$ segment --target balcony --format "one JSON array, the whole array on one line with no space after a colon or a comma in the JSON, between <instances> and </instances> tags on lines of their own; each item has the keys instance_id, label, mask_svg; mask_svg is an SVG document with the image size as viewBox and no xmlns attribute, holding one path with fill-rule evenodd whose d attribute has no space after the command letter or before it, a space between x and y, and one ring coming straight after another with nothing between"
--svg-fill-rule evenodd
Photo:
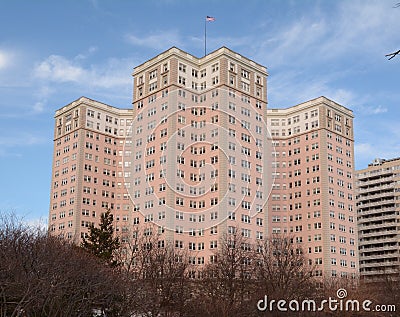
<instances>
[{"instance_id":1,"label":"balcony","mask_svg":"<svg viewBox=\"0 0 400 317\"><path fill-rule=\"evenodd\" d=\"M381 198L390 197L395 195L396 194L392 191L385 191L387 192L383 192L372 195L359 196L358 201L361 202L368 200L373 200Z\"/></svg>"},{"instance_id":2,"label":"balcony","mask_svg":"<svg viewBox=\"0 0 400 317\"><path fill-rule=\"evenodd\" d=\"M382 270L383 269L376 269L378 270L363 271L362 273L360 269L361 276L377 276L385 274L385 275L390 274L398 274L399 272L398 270L394 269L388 269ZM393 264L396 265L398 264Z\"/></svg>"},{"instance_id":3,"label":"balcony","mask_svg":"<svg viewBox=\"0 0 400 317\"><path fill-rule=\"evenodd\" d=\"M359 217L363 217L369 215L378 214L386 212L397 212L395 208L396 207L387 207L385 208L380 208L364 210L357 210L357 214Z\"/></svg>"},{"instance_id":4,"label":"balcony","mask_svg":"<svg viewBox=\"0 0 400 317\"><path fill-rule=\"evenodd\" d=\"M390 230L385 230L372 232L366 233L358 232L359 240L362 238L375 237L375 236L390 235L392 234L395 235L399 234L399 232L397 229L394 229Z\"/></svg>"},{"instance_id":5,"label":"balcony","mask_svg":"<svg viewBox=\"0 0 400 317\"><path fill-rule=\"evenodd\" d=\"M383 237L379 236L375 239L363 240L361 242L360 240L358 245L360 250L364 250L366 246L381 244L388 243L395 243L400 241L396 234L395 236L387 237Z\"/></svg>"},{"instance_id":6,"label":"balcony","mask_svg":"<svg viewBox=\"0 0 400 317\"><path fill-rule=\"evenodd\" d=\"M395 200L393 199L389 199L387 200L383 200L375 202L362 203L356 207L362 209L373 207L385 205L392 204L394 205L395 204Z\"/></svg>"},{"instance_id":7,"label":"balcony","mask_svg":"<svg viewBox=\"0 0 400 317\"><path fill-rule=\"evenodd\" d=\"M393 170L390 168L384 168L382 169L369 172L364 175L362 174L358 174L357 177L359 180L373 178L378 178L384 175L391 175L393 174Z\"/></svg>"},{"instance_id":8,"label":"balcony","mask_svg":"<svg viewBox=\"0 0 400 317\"><path fill-rule=\"evenodd\" d=\"M359 188L375 184L386 183L392 182L394 178L394 176L388 176L390 177L385 177L373 179L368 181L360 181L360 178L358 182L360 183Z\"/></svg>"},{"instance_id":9,"label":"balcony","mask_svg":"<svg viewBox=\"0 0 400 317\"><path fill-rule=\"evenodd\" d=\"M359 265L360 269L363 268L379 267L392 266L399 265L399 261L398 261L395 259L391 260L393 261L388 261L376 263L377 262L369 263L364 263Z\"/></svg>"},{"instance_id":10,"label":"balcony","mask_svg":"<svg viewBox=\"0 0 400 317\"><path fill-rule=\"evenodd\" d=\"M397 222L392 222L388 223L384 223L368 225L365 225L358 228L359 231L372 230L376 229L380 229L391 228L396 227ZM381 232L380 230L379 233Z\"/></svg>"},{"instance_id":11,"label":"balcony","mask_svg":"<svg viewBox=\"0 0 400 317\"><path fill-rule=\"evenodd\" d=\"M359 258L363 260L373 259L377 258L380 259L385 257L385 255L390 256L388 255L392 256L398 254L399 246L397 245L393 245L389 246L388 245L384 246L367 248L362 248L360 251ZM369 255L363 255L360 253L364 253L365 252L379 252L379 254ZM392 253L384 253L388 251L392 251Z\"/></svg>"},{"instance_id":12,"label":"balcony","mask_svg":"<svg viewBox=\"0 0 400 317\"><path fill-rule=\"evenodd\" d=\"M377 216L379 215L367 217L360 217L357 222L359 227L362 227L361 224L363 224L368 227L368 223L371 222L375 222L389 220L395 220L392 222L396 222L396 221L399 217L398 215L394 213L394 214L383 215Z\"/></svg>"},{"instance_id":13,"label":"balcony","mask_svg":"<svg viewBox=\"0 0 400 317\"><path fill-rule=\"evenodd\" d=\"M392 182L391 184L381 185L370 187L364 187L364 186L365 184L362 185L363 187L361 187L357 188L357 194L361 194L370 193L378 191L384 191L382 190L392 189L394 188L394 184Z\"/></svg>"}]
</instances>

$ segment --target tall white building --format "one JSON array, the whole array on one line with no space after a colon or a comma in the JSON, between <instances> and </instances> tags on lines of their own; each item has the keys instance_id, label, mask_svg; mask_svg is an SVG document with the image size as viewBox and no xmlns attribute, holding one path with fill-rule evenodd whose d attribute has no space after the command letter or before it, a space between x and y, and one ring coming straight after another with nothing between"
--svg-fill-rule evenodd
<instances>
[{"instance_id":1,"label":"tall white building","mask_svg":"<svg viewBox=\"0 0 400 317\"><path fill-rule=\"evenodd\" d=\"M371 280L379 278L384 274L394 274L399 272L400 258L400 248L399 250L400 236L399 219L400 205L398 201L400 198L400 158L386 160L384 159L376 159L364 169L357 171L357 208L359 240L360 272L361 277Z\"/></svg>"}]
</instances>

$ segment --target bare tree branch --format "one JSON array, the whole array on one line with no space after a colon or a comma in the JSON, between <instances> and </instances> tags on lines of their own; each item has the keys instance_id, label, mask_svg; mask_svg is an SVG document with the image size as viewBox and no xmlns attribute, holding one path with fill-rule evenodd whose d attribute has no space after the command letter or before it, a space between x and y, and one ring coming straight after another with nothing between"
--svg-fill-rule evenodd
<instances>
[{"instance_id":1,"label":"bare tree branch","mask_svg":"<svg viewBox=\"0 0 400 317\"><path fill-rule=\"evenodd\" d=\"M116 273L97 259L80 248L56 237L49 237L46 232L25 227L11 218L5 219L0 219L0 316L60 316L86 316L93 315L93 309L108 311L107 316L114 316L112 312L118 313L120 317L124 307L121 303L123 297L124 284Z\"/></svg>"},{"instance_id":2,"label":"bare tree branch","mask_svg":"<svg viewBox=\"0 0 400 317\"><path fill-rule=\"evenodd\" d=\"M388 60L390 60L399 54L400 54L400 50L397 51L389 54L387 54L384 56L389 57Z\"/></svg>"},{"instance_id":3,"label":"bare tree branch","mask_svg":"<svg viewBox=\"0 0 400 317\"><path fill-rule=\"evenodd\" d=\"M396 51L392 53L387 54L384 56L389 58L387 59L390 60L392 59L399 54L400 54L400 50ZM393 7L394 8L399 8L400 6L400 2L396 3Z\"/></svg>"}]
</instances>

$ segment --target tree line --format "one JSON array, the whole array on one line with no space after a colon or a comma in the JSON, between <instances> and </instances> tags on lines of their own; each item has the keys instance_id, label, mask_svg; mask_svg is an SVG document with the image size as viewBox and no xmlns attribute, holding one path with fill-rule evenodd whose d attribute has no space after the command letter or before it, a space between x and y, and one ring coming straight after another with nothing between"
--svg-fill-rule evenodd
<instances>
[{"instance_id":1,"label":"tree line","mask_svg":"<svg viewBox=\"0 0 400 317\"><path fill-rule=\"evenodd\" d=\"M100 226L90 228L89 238L83 240L81 246L74 245L62 239L48 235L45 231L27 226L11 217L3 217L0 222L0 317L11 316L131 316L151 317L160 316L303 316L365 316L364 312L333 312L326 309L320 312L280 312L276 308L272 311L259 309L259 304L266 294L271 299L291 301L313 299L317 301L336 296L336 291L340 288L347 289L349 299L367 299L379 303L398 304L399 288L397 280L389 277L378 284L365 284L360 281L339 278L327 279L315 278L312 273L314 269L309 263L302 249L292 242L289 236L273 236L255 245L238 233L222 235L213 261L198 269L189 252L178 249L172 244L159 245L157 235L145 235L142 230L132 231L130 241L122 243L113 235L112 214L107 212L102 215ZM367 316L397 316L386 312L381 314L371 312Z\"/></svg>"}]
</instances>

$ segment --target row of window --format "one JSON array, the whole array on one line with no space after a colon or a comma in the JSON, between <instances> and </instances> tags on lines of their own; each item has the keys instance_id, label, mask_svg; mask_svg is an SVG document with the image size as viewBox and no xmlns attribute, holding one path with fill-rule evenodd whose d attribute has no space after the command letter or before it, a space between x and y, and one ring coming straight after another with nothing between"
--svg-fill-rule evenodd
<instances>
[{"instance_id":1,"label":"row of window","mask_svg":"<svg viewBox=\"0 0 400 317\"><path fill-rule=\"evenodd\" d=\"M272 144L275 148L281 146L285 147L286 145L299 144L301 140L301 136L296 136L286 141L284 140L274 140ZM319 134L319 131L315 131L309 134L305 134L304 137L305 141L308 141L311 136L311 140L314 139L318 138ZM336 142L340 143L341 145L343 142L343 137L339 135L335 135ZM350 147L352 143L349 139L345 139L345 142L344 142L347 147ZM329 130L328 132L327 130L326 135L328 139L332 139L332 134Z\"/></svg>"}]
</instances>

